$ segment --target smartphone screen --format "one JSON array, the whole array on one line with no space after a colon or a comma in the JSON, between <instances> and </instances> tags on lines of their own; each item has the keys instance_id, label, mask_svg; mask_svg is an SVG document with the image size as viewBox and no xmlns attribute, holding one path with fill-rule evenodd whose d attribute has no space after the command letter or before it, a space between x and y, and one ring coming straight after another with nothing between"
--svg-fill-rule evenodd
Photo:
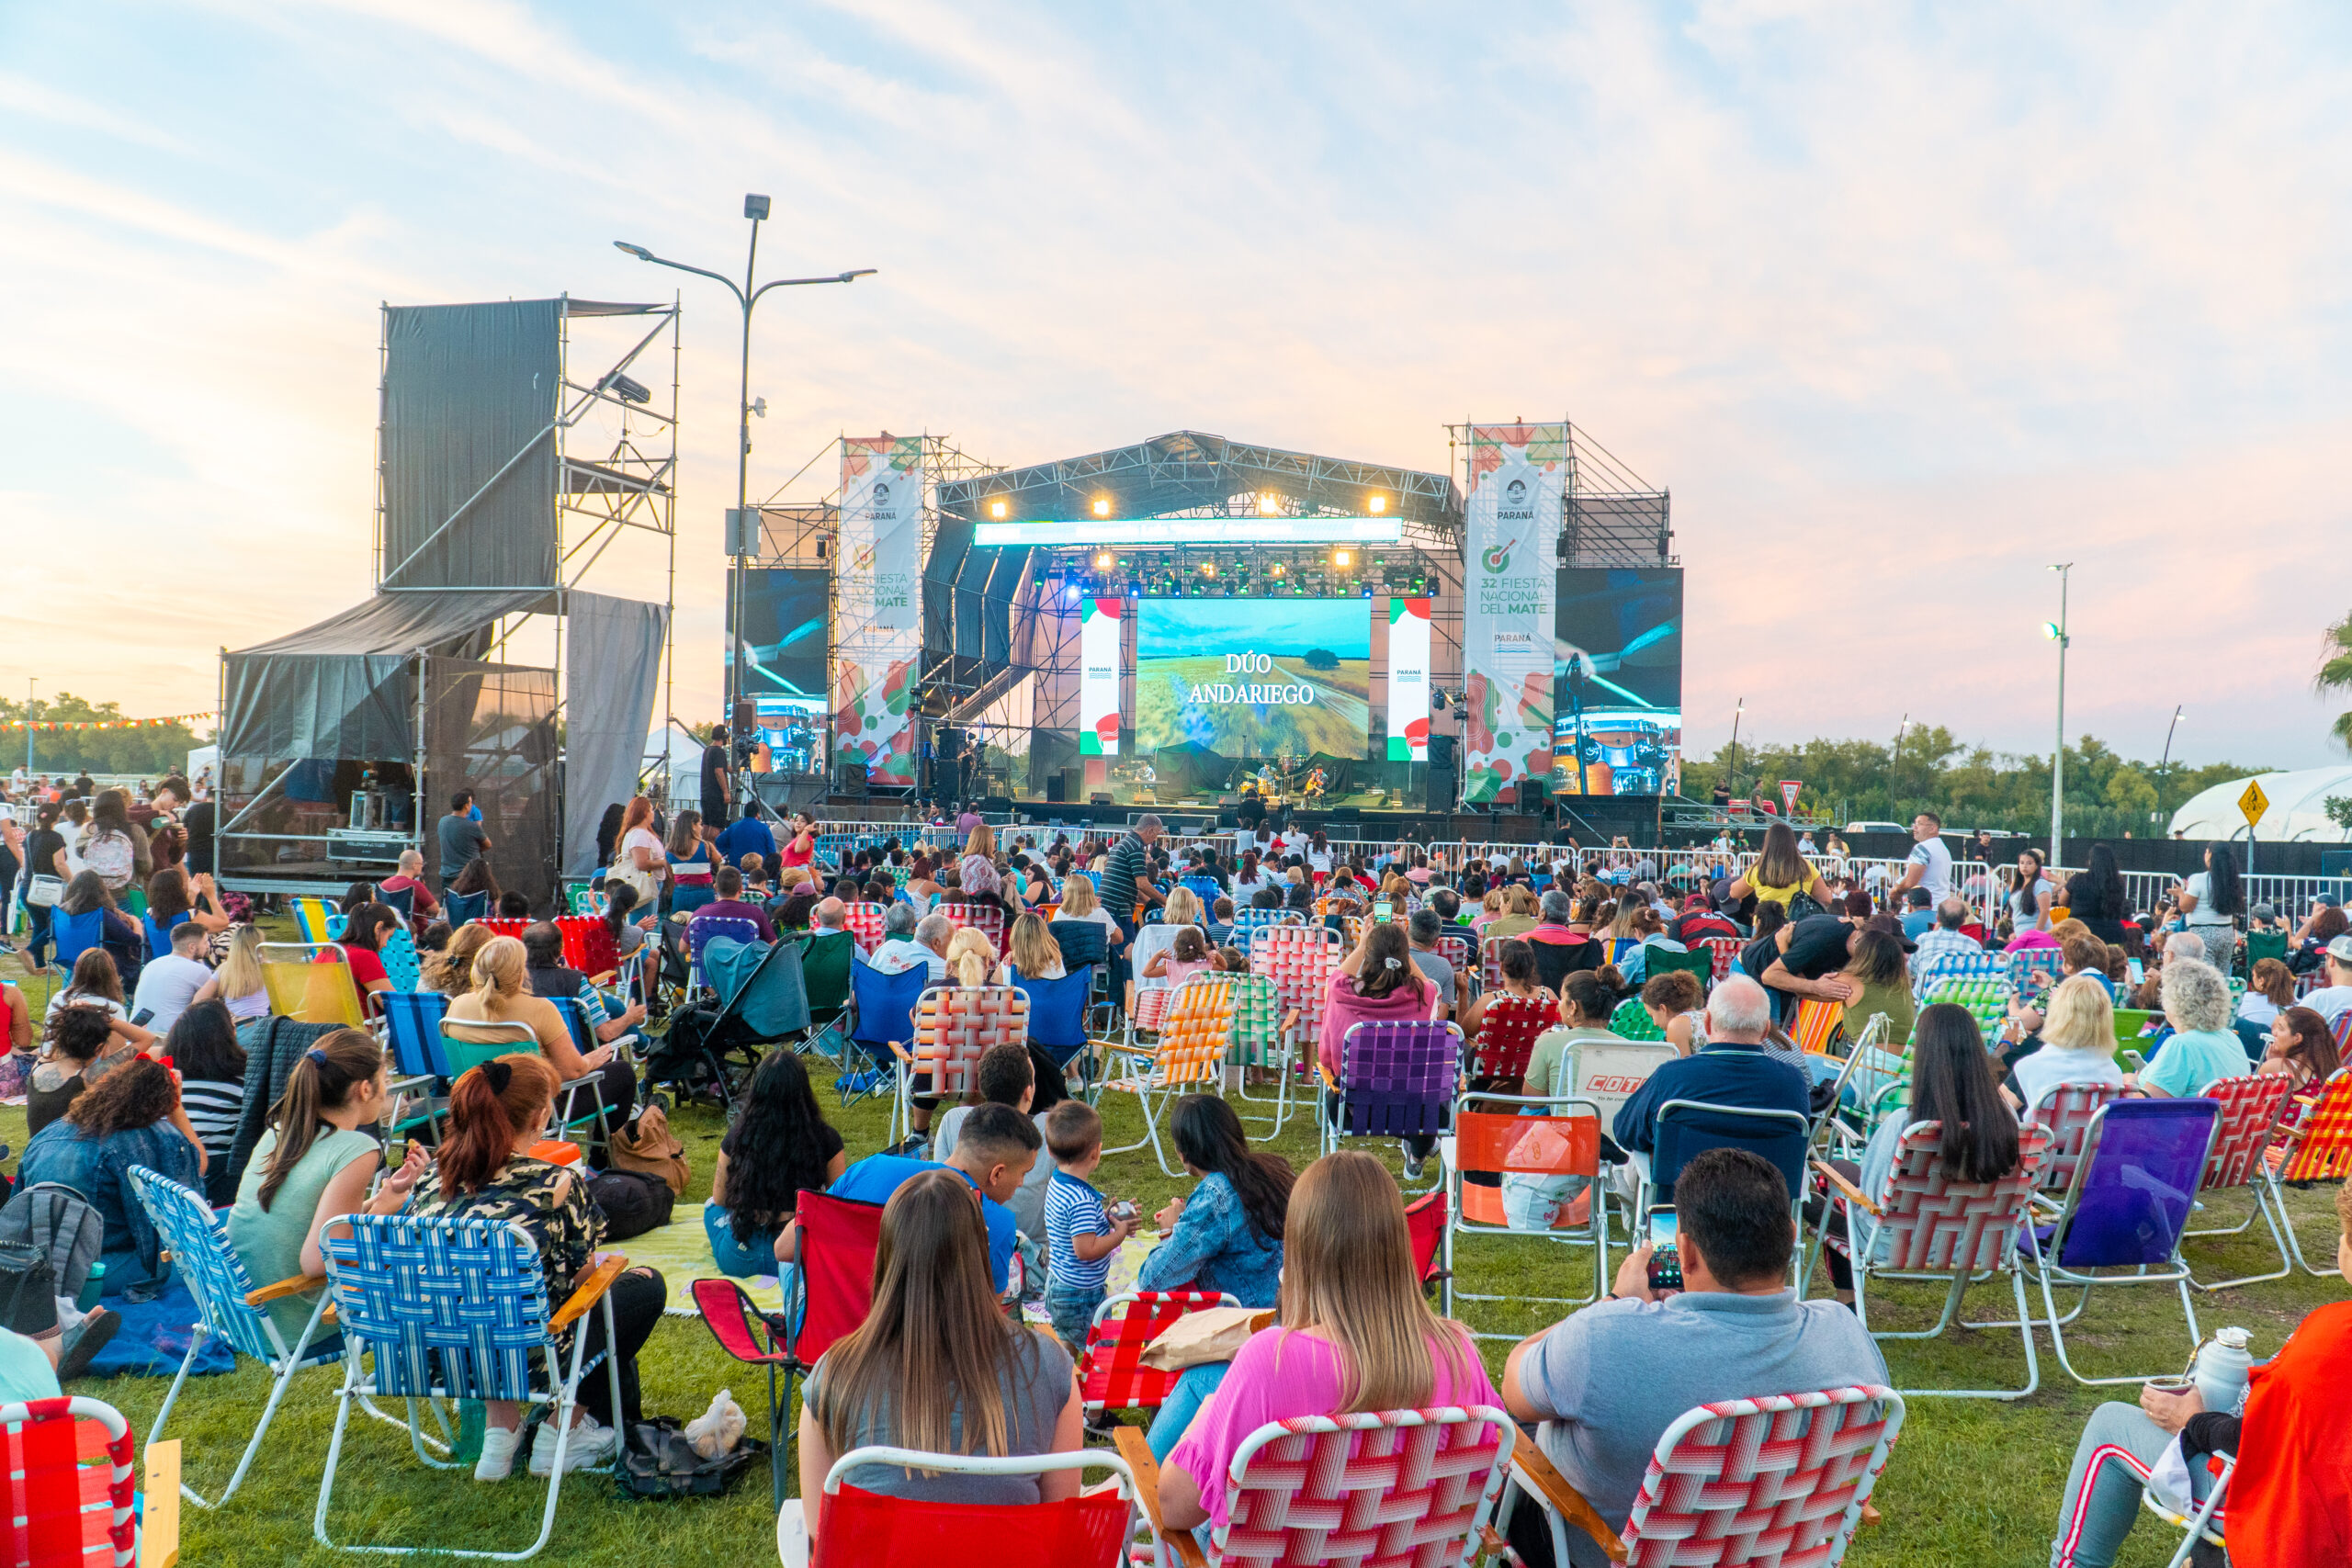
<instances>
[{"instance_id":1,"label":"smartphone screen","mask_svg":"<svg viewBox=\"0 0 2352 1568\"><path fill-rule=\"evenodd\" d=\"M1670 1206L1651 1210L1648 1239L1654 1252L1648 1267L1648 1284L1652 1290L1679 1290L1683 1287L1677 1244L1677 1215Z\"/></svg>"},{"instance_id":2,"label":"smartphone screen","mask_svg":"<svg viewBox=\"0 0 2352 1568\"><path fill-rule=\"evenodd\" d=\"M1374 908L1375 919L1385 922L1392 919L1393 908L1391 901L1384 899L1374 902Z\"/></svg>"}]
</instances>

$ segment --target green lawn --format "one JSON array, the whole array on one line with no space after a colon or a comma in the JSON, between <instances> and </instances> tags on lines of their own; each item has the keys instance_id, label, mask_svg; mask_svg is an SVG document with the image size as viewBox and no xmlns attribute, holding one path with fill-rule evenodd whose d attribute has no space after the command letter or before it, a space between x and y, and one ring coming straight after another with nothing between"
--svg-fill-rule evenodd
<instances>
[{"instance_id":1,"label":"green lawn","mask_svg":"<svg viewBox=\"0 0 2352 1568\"><path fill-rule=\"evenodd\" d=\"M2064 1379L2042 1337L2042 1392L2019 1403L1917 1399L1876 1498L1886 1522L1860 1536L1847 1561L1859 1564L2041 1565L2075 1438L2088 1411L2103 1397L2134 1397L2132 1390L2086 1391ZM346 1440L332 1527L338 1538L513 1550L535 1533L545 1486L523 1475L494 1488L417 1464L394 1429L361 1417ZM754 1471L724 1500L664 1505L623 1501L601 1479L573 1476L543 1562L637 1568L648 1562L755 1562L773 1559L766 1474ZM223 1513L185 1510L184 1561L202 1564L326 1563L310 1529L333 1417L334 1371L300 1373L253 1475ZM640 1364L648 1411L692 1417L721 1385L731 1388L760 1427L764 1378L724 1357L698 1320L672 1317L657 1330ZM2087 1371L2177 1371L2190 1348L2173 1297L2153 1289L2096 1300L2074 1342ZM231 1376L193 1381L168 1434L185 1439L188 1481L209 1494L225 1479L266 1395L267 1379L251 1361ZM2022 1383L2024 1363L2016 1332L1957 1330L1938 1342L1891 1346L1889 1362L1897 1385ZM1509 1239L1465 1245L1461 1253L1464 1288L1525 1295L1573 1296L1589 1288L1589 1265L1548 1241ZM2198 1301L2201 1326L2237 1324L2253 1330L2257 1355L2268 1355L2305 1312L2343 1293L2341 1281L2302 1276ZM1147 1151L1106 1159L1097 1183L1154 1210L1181 1185L1161 1175ZM110 1401L143 1437L168 1383L153 1379L78 1382L70 1391ZM704 1197L721 1128L716 1115L688 1108L673 1118L695 1168L690 1201ZM2259 1228L2230 1242L2191 1244L2203 1272L2259 1272L2267 1236ZM2332 1191L2290 1193L2309 1248L2332 1252ZM882 1144L885 1111L872 1101L836 1117L854 1156ZM2175 1543L2151 1517L2123 1554L2127 1564L2163 1564ZM1549 1321L1526 1308L1500 1307L1476 1316L1478 1329L1529 1333ZM1111 1143L1132 1141L1143 1131L1132 1099L1112 1096L1103 1106ZM1897 1326L1923 1326L1941 1292L1918 1287L1896 1300ZM1302 1166L1315 1155L1312 1129L1295 1120L1272 1146ZM1986 1290L1971 1296L1972 1316L2005 1315L2009 1298ZM22 1149L23 1111L0 1107L0 1138ZM1483 1342L1498 1378L1507 1342ZM46 987L30 980L27 996L39 1009ZM22 981L14 960L0 960L0 974Z\"/></svg>"}]
</instances>

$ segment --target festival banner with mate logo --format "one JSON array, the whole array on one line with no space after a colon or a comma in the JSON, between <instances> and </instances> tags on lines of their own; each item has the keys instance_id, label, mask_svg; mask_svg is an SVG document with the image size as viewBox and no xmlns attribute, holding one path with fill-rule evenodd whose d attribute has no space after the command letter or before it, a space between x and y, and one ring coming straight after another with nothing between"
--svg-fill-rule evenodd
<instances>
[{"instance_id":1,"label":"festival banner with mate logo","mask_svg":"<svg viewBox=\"0 0 2352 1568\"><path fill-rule=\"evenodd\" d=\"M1388 601L1386 758L1392 761L1427 761L1429 753L1430 693L1430 666L1432 599L1393 596Z\"/></svg>"},{"instance_id":2,"label":"festival banner with mate logo","mask_svg":"<svg viewBox=\"0 0 2352 1568\"><path fill-rule=\"evenodd\" d=\"M912 786L916 777L910 712L921 648L921 532L923 494L922 438L885 435L842 439L835 618L838 630L833 681L834 761L865 764L869 784Z\"/></svg>"},{"instance_id":3,"label":"festival banner with mate logo","mask_svg":"<svg viewBox=\"0 0 2352 1568\"><path fill-rule=\"evenodd\" d=\"M1515 801L1521 781L1549 776L1553 739L1555 589L1567 452L1566 423L1471 425L1465 530L1464 654L1467 716L1463 800L1469 806Z\"/></svg>"}]
</instances>

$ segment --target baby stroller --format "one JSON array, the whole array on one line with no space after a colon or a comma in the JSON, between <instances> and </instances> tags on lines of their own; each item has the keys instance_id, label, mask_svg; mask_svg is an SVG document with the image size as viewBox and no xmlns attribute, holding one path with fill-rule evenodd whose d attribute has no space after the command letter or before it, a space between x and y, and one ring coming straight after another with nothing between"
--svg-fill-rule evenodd
<instances>
[{"instance_id":1,"label":"baby stroller","mask_svg":"<svg viewBox=\"0 0 2352 1568\"><path fill-rule=\"evenodd\" d=\"M759 1064L763 1046L786 1041L808 1030L810 1016L798 951L792 942L740 942L723 935L715 937L702 949L701 966L704 981L716 994L716 1002L695 1002L674 1010L667 1031L647 1055L644 1077L647 1087L670 1083L682 1098L704 1092L730 1110L734 1094Z\"/></svg>"}]
</instances>

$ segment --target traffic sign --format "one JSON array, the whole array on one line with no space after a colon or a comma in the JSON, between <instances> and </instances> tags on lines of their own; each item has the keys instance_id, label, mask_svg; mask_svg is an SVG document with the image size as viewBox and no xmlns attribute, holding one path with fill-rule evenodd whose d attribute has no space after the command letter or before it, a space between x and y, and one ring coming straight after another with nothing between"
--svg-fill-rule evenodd
<instances>
[{"instance_id":1,"label":"traffic sign","mask_svg":"<svg viewBox=\"0 0 2352 1568\"><path fill-rule=\"evenodd\" d=\"M2256 828L2267 809L2268 801L2257 780L2250 780L2237 804L2250 829Z\"/></svg>"}]
</instances>

